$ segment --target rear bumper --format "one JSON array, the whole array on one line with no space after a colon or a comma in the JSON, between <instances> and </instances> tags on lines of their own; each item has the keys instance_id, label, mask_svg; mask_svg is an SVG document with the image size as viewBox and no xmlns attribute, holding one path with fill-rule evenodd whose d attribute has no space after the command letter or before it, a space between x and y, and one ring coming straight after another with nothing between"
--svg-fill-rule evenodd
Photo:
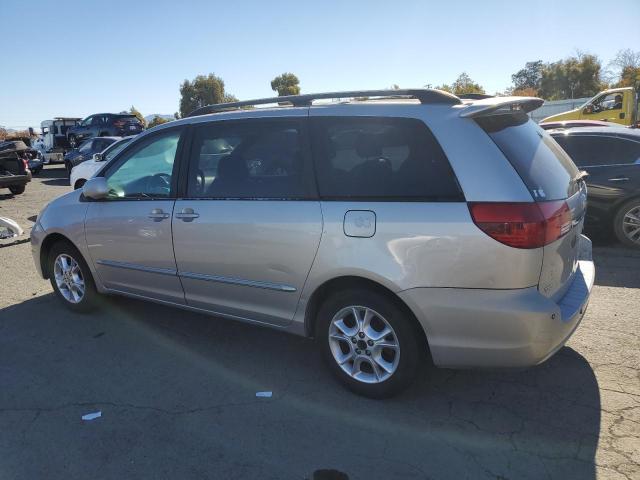
<instances>
[{"instance_id":1,"label":"rear bumper","mask_svg":"<svg viewBox=\"0 0 640 480\"><path fill-rule=\"evenodd\" d=\"M561 299L554 301L540 294L537 287L509 290L418 288L399 292L400 296L414 312L425 330L434 363L439 366L450 367L523 367L535 365L545 361L563 346L578 326L587 308L594 280L595 270L591 257L591 243L586 237L582 237L580 261L569 288Z\"/></svg>"},{"instance_id":2,"label":"rear bumper","mask_svg":"<svg viewBox=\"0 0 640 480\"><path fill-rule=\"evenodd\" d=\"M23 185L31 181L32 177L30 172L23 175L18 175L0 176L0 188L7 188L14 185L18 186Z\"/></svg>"}]
</instances>

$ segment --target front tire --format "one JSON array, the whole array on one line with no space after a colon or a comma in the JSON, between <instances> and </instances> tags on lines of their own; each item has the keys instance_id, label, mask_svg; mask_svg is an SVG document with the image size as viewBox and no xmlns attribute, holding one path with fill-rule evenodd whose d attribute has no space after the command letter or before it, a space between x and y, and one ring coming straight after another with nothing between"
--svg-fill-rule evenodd
<instances>
[{"instance_id":1,"label":"front tire","mask_svg":"<svg viewBox=\"0 0 640 480\"><path fill-rule=\"evenodd\" d=\"M48 270L50 281L55 293L65 306L71 310L78 312L86 312L95 308L98 294L89 268L79 251L68 242L62 241L54 244L49 252L48 261Z\"/></svg>"},{"instance_id":2,"label":"front tire","mask_svg":"<svg viewBox=\"0 0 640 480\"><path fill-rule=\"evenodd\" d=\"M327 298L319 310L316 322L316 338L320 345L324 359L332 372L340 382L353 392L371 398L384 398L392 396L407 388L415 379L420 359L420 341L411 319L397 304L386 296L371 290L355 289L335 293Z\"/></svg>"},{"instance_id":3,"label":"front tire","mask_svg":"<svg viewBox=\"0 0 640 480\"><path fill-rule=\"evenodd\" d=\"M614 233L620 242L629 247L636 248L640 248L640 199L634 199L621 206L614 218Z\"/></svg>"}]
</instances>

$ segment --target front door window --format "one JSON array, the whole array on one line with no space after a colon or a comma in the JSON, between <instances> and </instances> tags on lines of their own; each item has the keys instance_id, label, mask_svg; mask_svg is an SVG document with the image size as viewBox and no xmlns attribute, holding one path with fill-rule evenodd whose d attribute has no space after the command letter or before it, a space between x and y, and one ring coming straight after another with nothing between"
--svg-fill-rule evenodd
<instances>
[{"instance_id":1,"label":"front door window","mask_svg":"<svg viewBox=\"0 0 640 480\"><path fill-rule=\"evenodd\" d=\"M151 137L147 140L142 142L109 169L105 175L109 189L109 194L108 198L113 200L131 198L171 198L174 163L180 136L180 130L171 130Z\"/></svg>"}]
</instances>

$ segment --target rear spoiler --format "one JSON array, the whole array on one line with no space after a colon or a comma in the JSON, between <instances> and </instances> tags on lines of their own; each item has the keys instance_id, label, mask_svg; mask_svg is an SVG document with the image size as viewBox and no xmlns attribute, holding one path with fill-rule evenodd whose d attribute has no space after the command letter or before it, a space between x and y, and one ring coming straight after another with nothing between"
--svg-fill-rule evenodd
<instances>
[{"instance_id":1,"label":"rear spoiler","mask_svg":"<svg viewBox=\"0 0 640 480\"><path fill-rule=\"evenodd\" d=\"M527 113L541 107L545 100L534 97L515 97L493 97L475 101L469 104L460 112L459 116L465 118L473 118L494 113L499 110L512 111L522 111Z\"/></svg>"}]
</instances>

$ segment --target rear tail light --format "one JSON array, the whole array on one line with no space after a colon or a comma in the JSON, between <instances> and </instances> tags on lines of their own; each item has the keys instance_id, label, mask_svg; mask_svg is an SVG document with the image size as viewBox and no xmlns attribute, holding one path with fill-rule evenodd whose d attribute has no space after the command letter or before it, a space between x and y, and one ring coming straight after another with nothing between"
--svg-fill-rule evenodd
<instances>
[{"instance_id":1,"label":"rear tail light","mask_svg":"<svg viewBox=\"0 0 640 480\"><path fill-rule=\"evenodd\" d=\"M542 247L555 241L569 232L572 225L572 215L566 201L557 201L529 203L469 203L470 213L475 224L485 233L496 240L504 244L515 248L530 249Z\"/></svg>"},{"instance_id":2,"label":"rear tail light","mask_svg":"<svg viewBox=\"0 0 640 480\"><path fill-rule=\"evenodd\" d=\"M27 159L26 158L22 158L22 161L26 172L27 172L31 169L29 169L29 164Z\"/></svg>"}]
</instances>

